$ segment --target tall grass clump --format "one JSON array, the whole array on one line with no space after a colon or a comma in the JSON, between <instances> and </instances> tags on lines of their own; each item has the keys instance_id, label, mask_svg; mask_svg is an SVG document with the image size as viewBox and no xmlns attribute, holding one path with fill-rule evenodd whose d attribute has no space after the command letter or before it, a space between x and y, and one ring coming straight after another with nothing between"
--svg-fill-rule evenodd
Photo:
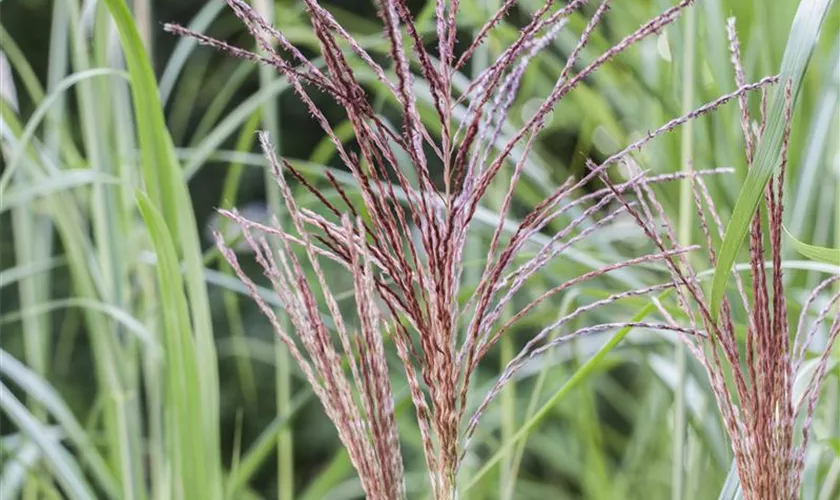
<instances>
[{"instance_id":1,"label":"tall grass clump","mask_svg":"<svg viewBox=\"0 0 840 500\"><path fill-rule=\"evenodd\" d=\"M821 281L807 297L796 322L789 312L782 261L782 244L785 178L789 160L793 99L792 80L776 81L785 104L781 115L782 131L777 173L770 180L763 193L764 207L753 215L749 233L749 279L745 280L736 270L730 275L737 293L723 298L719 314L700 282L704 265L684 253L666 261L673 278L677 295L677 312L656 301L657 307L669 325L704 332L690 337L677 331L688 348L705 370L729 439L742 495L747 500L800 499L803 468L816 406L829 364L832 347L840 334L840 314L836 310L840 293L829 291L840 279L836 274ZM673 222L649 185L634 186L637 196L631 204L616 190L617 196L660 252L678 247ZM705 238L706 266L715 268L718 258L713 239L724 237L724 223L703 178L690 175L691 191L700 227ZM747 95L738 99L747 168L754 168L756 144L762 140L768 123L768 93L763 88L759 118L752 118ZM737 84L744 85L744 72L733 18L728 24L729 46ZM806 357L818 335L824 339L820 351L806 363ZM631 173L640 169L633 161L625 159L624 164ZM828 297L818 301L828 291Z\"/></svg>"},{"instance_id":2,"label":"tall grass clump","mask_svg":"<svg viewBox=\"0 0 840 500\"><path fill-rule=\"evenodd\" d=\"M233 209L221 213L240 226L289 323L285 323L266 300L223 235L216 234L217 245L290 352L333 423L369 498L406 498L405 476L391 382L399 371L409 387L434 499L457 498L457 475L478 423L488 406L527 361L561 343L593 333L637 327L678 333L694 346L721 341L714 324L679 324L670 316L658 323L635 319L588 323L557 336L556 332L594 310L623 300L656 295L675 287L686 305L685 286L697 288L695 277L614 291L539 325L476 404L467 398L473 374L496 344L549 300L583 283L629 267L660 263L681 278L690 272L685 254L696 247L665 244L656 230L645 198L654 184L682 178L699 184L700 171L651 177L637 169L615 184L606 173L655 137L777 80L774 76L749 84L739 79L738 89L671 121L597 165L579 179L571 178L530 207L517 206L513 196L539 135L556 105L607 62L673 23L693 2L684 0L656 16L587 63L581 57L611 4L605 0L592 10L551 90L517 130L503 132L526 70L587 2L574 0L562 6L548 0L533 13L502 54L459 90L453 81L517 2L505 0L469 41L458 40L459 1L435 2L435 43L423 40L405 0L378 1L382 34L388 45L387 65L364 48L317 0L303 0L318 46L314 55L298 47L246 2L226 1L255 39L260 52L252 52L172 23L165 28L230 54L274 68L286 80L334 146L343 168L348 170L359 193L351 192L328 170L317 180L275 153L268 134L258 136L288 213L283 223L250 220ZM652 253L607 264L565 280L529 298L522 287L574 244L630 214L643 221L644 232L661 246ZM503 188L485 262L474 288L463 288L468 241L475 237L476 211L499 182ZM339 105L351 127L353 142L342 141L331 118L319 104L325 95ZM397 120L378 114L368 96L371 85L383 89L396 104ZM354 310L341 307L335 292L341 271L352 278ZM292 181L321 202L319 212L300 206L293 192ZM392 343L401 369L390 368L385 353ZM419 93L428 93L429 109L419 106ZM609 187L591 190L601 177ZM520 215L519 223L510 224L511 214Z\"/></svg>"}]
</instances>

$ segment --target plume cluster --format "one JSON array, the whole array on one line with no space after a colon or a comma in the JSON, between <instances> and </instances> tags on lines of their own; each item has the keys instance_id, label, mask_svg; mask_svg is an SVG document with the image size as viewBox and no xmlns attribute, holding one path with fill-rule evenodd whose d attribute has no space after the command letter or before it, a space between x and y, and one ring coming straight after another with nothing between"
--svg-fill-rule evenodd
<instances>
[{"instance_id":1,"label":"plume cluster","mask_svg":"<svg viewBox=\"0 0 840 500\"><path fill-rule=\"evenodd\" d=\"M355 180L351 190L325 169L322 179L310 180L290 162L276 156L266 134L259 137L289 214L268 224L248 220L234 211L222 212L241 227L291 323L289 332L218 234L218 245L294 357L335 426L369 499L405 498L404 474L390 380L398 374L387 365L386 349L392 344L410 391L434 498L447 500L456 497L456 475L471 436L490 401L528 360L556 344L587 334L630 326L675 331L694 344L724 345L734 357L725 324L704 323L705 336L697 322L625 323L592 324L554 336L582 314L628 297L654 294L675 286L673 281L617 293L584 305L537 331L507 366L481 402L467 404L471 376L499 339L550 299L579 284L629 266L661 262L679 276L680 291L700 289L685 262L688 249L662 239L650 225L649 192L655 183L688 177L699 186L702 172L647 177L639 170L617 185L607 179L610 166L629 162L629 155L659 134L776 80L771 77L750 85L739 80L739 89L668 123L588 171L581 179L569 179L532 208L515 224L510 224L514 193L539 134L557 103L600 67L636 43L671 25L692 2L684 0L653 18L588 63L580 57L591 35L608 12L609 0L594 8L552 89L532 116L512 132L509 117L525 70L564 28L570 15L580 12L586 0L572 0L563 5L548 0L532 14L500 56L459 91L453 82L493 30L518 2L506 0L469 41L456 50L458 0L436 0L436 44L423 40L405 0L377 0L378 13L389 52L387 67L363 48L317 0L302 0L319 43L318 59L310 57L242 0L225 0L256 40L257 51L239 48L173 24L165 29L239 57L273 67L285 78L332 143L341 162ZM528 300L521 300L524 285L548 264L581 240L630 212L661 246L657 252L597 268L568 280ZM507 186L491 236L486 263L468 300L462 298L466 243L477 236L474 219L495 178ZM356 328L344 319L324 264L346 268L354 283ZM371 74L398 102L401 123L396 126L375 112L359 72ZM342 141L312 96L325 93L344 109L353 131L353 147ZM297 205L288 182L293 181L316 197L323 207L316 211ZM730 399L725 419L740 433L756 422L740 420ZM752 320L763 335L780 325L780 317L759 317ZM709 368L723 399L722 374L715 356ZM603 177L609 187L584 195L581 188ZM421 121L421 105L434 115L433 128ZM756 408L773 413L775 401L759 400ZM773 210L781 212L781 201L774 193ZM775 296L772 306L784 307L784 298ZM775 375L761 384L780 384ZM765 349L765 340L755 340L754 347ZM419 91L431 96L420 105ZM325 184L338 195L327 196Z\"/></svg>"},{"instance_id":2,"label":"plume cluster","mask_svg":"<svg viewBox=\"0 0 840 500\"><path fill-rule=\"evenodd\" d=\"M785 500L799 498L801 478L812 419L828 363L829 354L840 333L840 314L829 317L840 299L840 293L833 293L818 309L815 304L840 278L837 274L822 281L805 301L793 335L786 302L782 263L783 196L791 125L792 90L789 80L779 91L785 95L784 131L778 174L771 179L764 193L765 224L760 210L754 215L749 236L749 287L736 269L731 275L738 293L736 301L725 299L717 317L698 279L698 263L683 255L667 262L677 290L678 302L691 330L704 330L704 336L681 336L689 349L705 369L730 441L744 497L748 500ZM660 251L677 246L677 239L668 215L648 185L634 186L637 196L632 205L625 200L624 205ZM707 265L717 264L711 234L723 237L724 226L703 179L698 176L690 176L696 213L706 241ZM742 94L738 98L747 166L752 167L757 141L765 129L767 94L762 88L761 117L755 121L751 118L747 96ZM730 19L728 25L729 46L738 86L743 87L745 83L734 19ZM826 343L812 370L803 370L806 353L820 331L825 335ZM671 326L681 325L662 304L657 302L660 312ZM625 157L623 162L630 171L638 170L638 166ZM798 376L804 390L798 395L794 389ZM739 321L746 324L746 331L738 332ZM775 83L776 77L766 79Z\"/></svg>"}]
</instances>

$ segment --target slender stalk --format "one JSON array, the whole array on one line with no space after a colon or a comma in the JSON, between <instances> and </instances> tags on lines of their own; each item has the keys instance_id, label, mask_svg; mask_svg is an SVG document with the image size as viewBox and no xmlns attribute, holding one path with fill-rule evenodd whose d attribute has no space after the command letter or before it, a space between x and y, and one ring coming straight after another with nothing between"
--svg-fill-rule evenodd
<instances>
[{"instance_id":1,"label":"slender stalk","mask_svg":"<svg viewBox=\"0 0 840 500\"><path fill-rule=\"evenodd\" d=\"M152 31L154 25L153 20L152 2L149 0L133 0L133 12L136 24L145 49L150 54L154 53L152 44L153 40Z\"/></svg>"},{"instance_id":2,"label":"slender stalk","mask_svg":"<svg viewBox=\"0 0 840 500\"><path fill-rule=\"evenodd\" d=\"M506 442L512 438L516 430L516 384L512 382L500 393L501 413L501 431L502 441ZM513 468L515 456L512 454L505 457L500 466L501 470L500 477L500 491L505 494L504 499L508 500L513 498L513 486L516 472ZM516 353L511 336L504 336L500 343L500 372L512 360ZM504 314L511 314L509 306Z\"/></svg>"},{"instance_id":3,"label":"slender stalk","mask_svg":"<svg viewBox=\"0 0 840 500\"><path fill-rule=\"evenodd\" d=\"M534 385L529 403L526 411L523 417L527 420L531 418L537 410L537 405L548 375L549 370L553 364L557 349L553 349L546 353L539 375ZM512 479L508 484L507 491L504 492L506 498L513 499L515 486L519 468L524 454L528 439L526 438L519 442L513 454L511 469ZM564 296L559 308L557 316L562 317L566 316L572 312L577 304L578 296L576 292L572 291ZM556 330L549 338L548 342L552 342L555 338L561 334L561 330ZM573 324L569 329L574 330Z\"/></svg>"},{"instance_id":4,"label":"slender stalk","mask_svg":"<svg viewBox=\"0 0 840 500\"><path fill-rule=\"evenodd\" d=\"M227 318L233 344L243 352L247 351L246 335L239 304L239 295L232 290L225 290L223 298ZM256 405L258 395L251 362L247 356L237 356L236 364L245 403L253 409ZM239 187L244 167L240 161L231 164L225 179L223 190L219 203L219 207L230 208L235 206ZM243 127L236 144L236 152L247 153L252 149L256 136L256 131L261 119L261 111L254 112ZM226 218L219 218L219 231L223 234L228 234L230 224ZM221 272L233 276L233 271L224 259L219 259L219 268Z\"/></svg>"},{"instance_id":5,"label":"slender stalk","mask_svg":"<svg viewBox=\"0 0 840 500\"><path fill-rule=\"evenodd\" d=\"M20 266L51 256L53 251L53 228L51 220L27 205L13 209L11 216L14 237L13 244L16 263ZM51 323L49 314L34 313L25 315L22 320L25 359L28 366L41 376L47 377L49 359L51 355L50 340ZM47 92L53 92L66 73L67 54L65 49L67 42L67 8L63 1L54 4L50 34L50 60L47 77ZM18 291L21 308L26 311L42 302L50 300L51 272L45 272L40 274L27 276L19 282ZM46 118L45 143L50 150L57 152L64 105L64 99L58 99ZM37 498L38 490L35 478L30 478L24 486L22 497L27 500ZM26 399L27 406L36 418L46 422L47 415L45 409L33 402L28 395ZM22 171L17 177L24 179Z\"/></svg>"},{"instance_id":6,"label":"slender stalk","mask_svg":"<svg viewBox=\"0 0 840 500\"><path fill-rule=\"evenodd\" d=\"M835 390L831 392L833 414L835 425L833 431L833 436L840 436L840 362L838 362L835 369L837 375L833 380ZM834 248L840 248L840 182L835 182L834 213L835 220L834 231ZM840 460L836 459L832 467L835 472L835 478L840 477ZM840 360L840 347L835 346L833 355L835 360ZM835 145L834 151L835 157L840 153L840 145ZM840 301L835 308L835 314L840 317ZM840 283L837 283L834 288L836 293L840 294Z\"/></svg>"},{"instance_id":7,"label":"slender stalk","mask_svg":"<svg viewBox=\"0 0 840 500\"><path fill-rule=\"evenodd\" d=\"M14 242L14 249L15 259L18 265L25 266L38 259L36 250L40 223L44 222L28 207L20 207L13 210L12 217L12 227L15 235ZM46 375L46 355L48 319L49 315L29 313L22 317L22 327L27 334L24 337L24 355L26 362L33 370L42 375ZM18 285L18 293L21 306L23 310L32 310L39 302L39 278L36 274L21 279ZM22 498L26 500L33 500L38 498L38 485L35 477L26 482ZM38 420L44 421L47 416L43 407L27 397L26 406Z\"/></svg>"},{"instance_id":8,"label":"slender stalk","mask_svg":"<svg viewBox=\"0 0 840 500\"><path fill-rule=\"evenodd\" d=\"M678 342L674 348L674 355L677 368L677 382L674 395L674 432L672 470L672 500L683 500L685 493L684 485L685 475L685 449L687 428L685 392L687 363L687 355L685 346ZM683 112L688 112L693 108L695 81L694 73L696 45L696 9L687 9L684 20L684 33L682 39L683 54L681 107ZM680 184L679 223L679 245L691 245L693 210L693 197L690 179L685 179ZM681 143L680 162L682 172L687 173L691 168L693 137L693 122L689 121L681 128Z\"/></svg>"},{"instance_id":9,"label":"slender stalk","mask_svg":"<svg viewBox=\"0 0 840 500\"><path fill-rule=\"evenodd\" d=\"M140 452L140 416L136 399L126 396L137 392L132 383L136 362L127 346L120 342L121 328L105 320L109 327L104 329L91 330L91 334L100 339L93 342L103 344L96 360L110 365L103 370L102 386L107 388L106 414L111 420L111 425L107 426L110 448L119 467L123 498L135 500L143 498ZM122 309L126 290L124 260L119 257L125 253L124 240L118 237L122 207L118 203L114 187L98 182L93 185L93 202L90 215L96 247L99 268L91 271L100 278L98 290L102 300ZM80 81L77 87L82 136L86 159L94 171L113 175L115 162L106 147L107 141L101 140L101 135L109 130L109 121L100 104L110 102L109 90L105 82L93 81ZM87 35L83 30L80 5L75 1L70 3L71 16L75 19L71 26L72 67L78 71L83 71L92 67ZM105 48L109 34L105 6L97 5L94 15L94 48ZM93 54L99 64L105 63L106 54L101 51ZM112 359L101 359L101 355Z\"/></svg>"},{"instance_id":10,"label":"slender stalk","mask_svg":"<svg viewBox=\"0 0 840 500\"><path fill-rule=\"evenodd\" d=\"M279 433L277 441L277 462L278 500L294 500L295 487L294 482L294 444L291 426L285 426ZM275 366L276 406L277 416L284 419L288 417L292 400L291 373L292 363L287 347L280 342L275 342ZM266 101L262 108L262 125L274 139L274 146L282 155L282 141L281 126L278 111L279 98ZM269 169L264 172L265 189L269 211L276 216L282 225L285 219L283 213L284 208L280 198L280 193ZM279 18L273 0L257 0L254 2L255 10L264 18L273 21ZM260 86L264 89L271 86L277 76L276 71L269 66L261 65L259 69ZM280 320L284 328L289 328L288 319L282 314ZM284 8L281 3L280 9Z\"/></svg>"}]
</instances>

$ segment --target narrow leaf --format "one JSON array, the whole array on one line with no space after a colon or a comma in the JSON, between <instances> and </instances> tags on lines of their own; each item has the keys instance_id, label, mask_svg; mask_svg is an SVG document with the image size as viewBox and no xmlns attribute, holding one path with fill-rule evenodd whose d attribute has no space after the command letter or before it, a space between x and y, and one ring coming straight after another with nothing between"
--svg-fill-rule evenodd
<instances>
[{"instance_id":1,"label":"narrow leaf","mask_svg":"<svg viewBox=\"0 0 840 500\"><path fill-rule=\"evenodd\" d=\"M786 105L784 88L788 80L791 85L794 104L801 87L806 68L816 45L821 27L832 0L803 0L800 4L793 21L781 66L780 81L773 96L765 130L759 141L752 167L748 173L740 192L722 241L712 286L711 301L711 312L716 318L721 305L730 271L748 231L750 223L758 207L766 186L779 163L779 158L785 126L784 119Z\"/></svg>"},{"instance_id":2,"label":"narrow leaf","mask_svg":"<svg viewBox=\"0 0 840 500\"><path fill-rule=\"evenodd\" d=\"M129 71L144 183L152 204L147 206L163 217L167 234L158 235L173 245L176 263L179 256L183 259L185 282L194 339L193 349L196 355L200 384L194 388L201 393L197 401L201 406L198 421L202 424L204 448L207 453L199 459L207 462L207 491L221 492L222 480L219 435L219 382L212 321L204 276L199 236L191 199L164 117L154 72L132 16L124 0L106 0L105 3L116 25ZM179 288L179 300L184 298L183 290ZM180 275L180 269L176 268L174 272Z\"/></svg>"},{"instance_id":3,"label":"narrow leaf","mask_svg":"<svg viewBox=\"0 0 840 500\"><path fill-rule=\"evenodd\" d=\"M83 500L96 498L91 487L84 476L70 453L48 431L44 425L35 418L4 384L0 383L0 406L15 426L19 429L38 446L45 460L46 465L50 469L58 483L63 487L70 498Z\"/></svg>"},{"instance_id":4,"label":"narrow leaf","mask_svg":"<svg viewBox=\"0 0 840 500\"><path fill-rule=\"evenodd\" d=\"M801 241L796 238L785 228L785 232L792 242L794 247L798 253L812 260L836 266L840 266L840 249L824 247L808 244Z\"/></svg>"},{"instance_id":5,"label":"narrow leaf","mask_svg":"<svg viewBox=\"0 0 840 500\"><path fill-rule=\"evenodd\" d=\"M175 475L181 483L176 490L189 488L198 498L217 498L221 489L212 483L212 443L205 442L201 425L201 403L205 396L202 391L195 346L181 274L174 243L170 236L163 216L154 206L150 198L139 191L136 196L139 209L148 228L157 257L157 278L162 307L163 342L165 357L166 402L168 406L171 442L167 444L175 470Z\"/></svg>"},{"instance_id":6,"label":"narrow leaf","mask_svg":"<svg viewBox=\"0 0 840 500\"><path fill-rule=\"evenodd\" d=\"M115 497L118 490L117 483L105 460L94 446L90 439L65 402L54 388L38 374L27 367L4 350L0 349L0 373L14 381L27 395L45 406L59 424L64 433L79 450L81 457L95 474L100 486L111 497Z\"/></svg>"}]
</instances>

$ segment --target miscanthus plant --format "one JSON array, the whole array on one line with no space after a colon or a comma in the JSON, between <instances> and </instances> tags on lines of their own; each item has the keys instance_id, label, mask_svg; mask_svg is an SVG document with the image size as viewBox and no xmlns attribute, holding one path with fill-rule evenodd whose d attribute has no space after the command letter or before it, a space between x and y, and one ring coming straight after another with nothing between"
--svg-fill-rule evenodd
<instances>
[{"instance_id":1,"label":"miscanthus plant","mask_svg":"<svg viewBox=\"0 0 840 500\"><path fill-rule=\"evenodd\" d=\"M583 49L610 7L607 0L594 7L552 89L529 118L515 132L503 131L526 69L566 26L568 18L588 2L576 0L563 4L548 0L524 24L515 40L460 93L452 82L497 24L517 3L506 0L470 41L457 40L458 1L436 2L437 40L422 41L405 0L379 0L379 16L390 51L387 63L369 53L315 0L304 0L320 50L315 55L304 52L242 0L226 0L257 41L259 52L242 49L173 24L166 29L239 57L270 66L286 79L333 144L343 165L358 187L352 193L328 172L316 182L275 154L267 134L259 135L288 213L268 224L250 220L233 211L222 212L239 226L282 305L282 316L265 301L222 236L217 234L218 246L291 353L333 423L369 498L404 498L407 491L391 382L397 375L407 381L422 441L431 490L437 500L457 497L457 474L470 438L491 400L528 360L559 343L592 333L633 326L675 332L698 342L720 342L713 325L626 322L592 323L556 337L554 333L588 312L626 298L655 294L676 286L674 282L623 290L569 312L550 324L541 325L477 404L468 402L469 385L478 366L500 339L551 299L584 282L627 267L659 262L685 274L671 262L693 248L671 245L649 254L605 265L524 299L523 287L562 252L628 213L643 213L627 199L644 196L654 183L696 176L694 172L649 178L637 171L620 182L584 195L584 190L650 140L703 113L774 81L772 77L750 84L670 122L590 170L581 179L570 179L526 212L515 227L508 227L508 214L527 208L513 205L513 195L538 136L556 104L605 63L674 22L692 2L684 0L656 16L590 62L581 60ZM476 236L473 220L495 179L507 184L478 285L464 300L465 247ZM371 105L360 71L371 74L398 102L401 125L393 128ZM352 277L355 306L352 323L338 301L326 265L344 267ZM344 109L353 131L353 148L343 142L316 101L325 93ZM430 95L437 128L431 131L420 119L418 80ZM288 183L293 180L320 200L323 209L315 211L299 206ZM389 367L386 352L392 345L402 369ZM544 243L533 243L540 232ZM320 187L327 184L336 197Z\"/></svg>"},{"instance_id":2,"label":"miscanthus plant","mask_svg":"<svg viewBox=\"0 0 840 500\"><path fill-rule=\"evenodd\" d=\"M781 84L786 104L783 116L784 129L777 175L771 179L765 190L763 209L754 214L749 233L749 278L745 280L738 272L731 273L737 295L724 299L720 311L716 313L698 278L704 267L716 265L717 259L712 236L723 237L725 227L702 177L690 176L694 205L705 240L706 260L680 254L666 262L676 285L680 315L676 315L657 301L658 308L669 325L705 333L690 336L676 330L706 372L731 445L743 497L747 500L776 500L800 498L805 455L820 389L826 376L831 349L840 334L840 316L836 309L840 292L829 292L840 279L836 274L819 283L804 302L798 320L788 312L782 261L783 204L792 116L792 84L789 79ZM639 183L631 187L636 195L632 204L616 189L615 194L660 252L679 247L674 226L650 185ZM767 126L767 93L762 91L760 118L753 120L745 94L738 99L747 166L752 169L755 159L756 144ZM729 43L737 84L744 85L744 72L733 18L728 25ZM818 334L826 340L810 370L803 370L806 356ZM625 157L622 161L631 173L640 167ZM817 301L822 295L828 295L827 300ZM739 324L745 324L746 331L740 331Z\"/></svg>"}]
</instances>

